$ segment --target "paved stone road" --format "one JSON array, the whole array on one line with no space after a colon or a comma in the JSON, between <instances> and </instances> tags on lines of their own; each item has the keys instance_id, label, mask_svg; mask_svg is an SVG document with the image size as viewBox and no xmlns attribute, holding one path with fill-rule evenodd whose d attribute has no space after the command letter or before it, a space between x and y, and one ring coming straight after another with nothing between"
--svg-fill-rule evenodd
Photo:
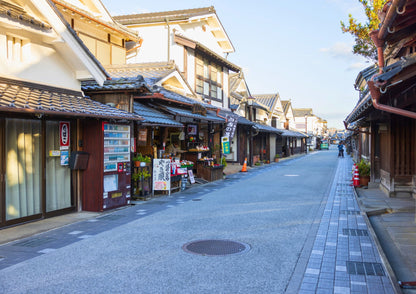
<instances>
[{"instance_id":1,"label":"paved stone road","mask_svg":"<svg viewBox=\"0 0 416 294\"><path fill-rule=\"evenodd\" d=\"M305 294L318 293L395 293L392 284L382 263L379 253L358 205L351 184L351 173L352 163L351 159L346 157L339 160L337 171L319 227L309 259L299 293Z\"/></svg>"},{"instance_id":2,"label":"paved stone road","mask_svg":"<svg viewBox=\"0 0 416 294\"><path fill-rule=\"evenodd\" d=\"M163 197L101 216L0 246L0 293L86 293L285 293L378 293L394 293L385 269L356 202L350 182L351 160L346 158L334 162L335 152L325 151L277 164L273 164L228 176L227 180L201 185L171 197ZM225 237L250 244L251 250L241 255L224 257L200 257L178 250L186 241L202 239L209 237ZM323 161L328 165L311 175L311 167ZM331 183L335 169L335 181Z\"/></svg>"}]
</instances>

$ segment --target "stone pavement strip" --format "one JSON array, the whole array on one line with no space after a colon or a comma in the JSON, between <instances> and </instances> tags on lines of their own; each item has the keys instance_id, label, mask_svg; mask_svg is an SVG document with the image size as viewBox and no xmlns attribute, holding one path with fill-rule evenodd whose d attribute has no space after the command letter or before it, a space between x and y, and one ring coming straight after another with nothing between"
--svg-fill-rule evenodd
<instances>
[{"instance_id":1,"label":"stone pavement strip","mask_svg":"<svg viewBox=\"0 0 416 294\"><path fill-rule=\"evenodd\" d=\"M339 159L337 170L320 223L318 230L300 287L299 294L318 293L396 293L385 266L362 213L356 200L353 188L351 184L351 174L352 162L351 158Z\"/></svg>"}]
</instances>

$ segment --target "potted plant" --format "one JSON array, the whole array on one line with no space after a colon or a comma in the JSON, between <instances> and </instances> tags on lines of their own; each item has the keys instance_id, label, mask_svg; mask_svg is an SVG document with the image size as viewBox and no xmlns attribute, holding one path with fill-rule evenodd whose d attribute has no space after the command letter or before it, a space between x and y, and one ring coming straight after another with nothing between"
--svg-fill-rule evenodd
<instances>
[{"instance_id":1,"label":"potted plant","mask_svg":"<svg viewBox=\"0 0 416 294\"><path fill-rule=\"evenodd\" d=\"M276 154L274 160L275 162L279 162L280 155L278 154Z\"/></svg>"},{"instance_id":2,"label":"potted plant","mask_svg":"<svg viewBox=\"0 0 416 294\"><path fill-rule=\"evenodd\" d=\"M139 153L135 155L132 160L133 160L135 166L137 167L141 166L145 166L149 163L151 162L151 158L148 156L144 156L140 153Z\"/></svg>"},{"instance_id":3,"label":"potted plant","mask_svg":"<svg viewBox=\"0 0 416 294\"><path fill-rule=\"evenodd\" d=\"M370 163L367 161L363 159L361 159L361 161L357 164L359 173L360 183L361 186L367 186L369 181L370 181Z\"/></svg>"},{"instance_id":4,"label":"potted plant","mask_svg":"<svg viewBox=\"0 0 416 294\"><path fill-rule=\"evenodd\" d=\"M221 160L221 166L222 164L225 168L227 165L226 158L224 157L222 157Z\"/></svg>"}]
</instances>

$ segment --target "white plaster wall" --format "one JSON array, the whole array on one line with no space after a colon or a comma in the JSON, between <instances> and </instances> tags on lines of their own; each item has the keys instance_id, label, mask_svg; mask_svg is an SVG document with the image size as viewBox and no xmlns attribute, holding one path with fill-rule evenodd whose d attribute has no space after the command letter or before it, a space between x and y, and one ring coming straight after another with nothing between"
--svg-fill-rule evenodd
<instances>
[{"instance_id":1,"label":"white plaster wall","mask_svg":"<svg viewBox=\"0 0 416 294\"><path fill-rule=\"evenodd\" d=\"M128 58L127 63L134 63L153 62L168 61L168 30L166 25L156 25L158 26L144 27L137 28L131 27L131 28L139 32L139 35L143 38L143 42L137 54L132 57L130 55ZM173 42L172 37L171 37L169 42ZM171 54L170 59L174 59Z\"/></svg>"},{"instance_id":2,"label":"white plaster wall","mask_svg":"<svg viewBox=\"0 0 416 294\"><path fill-rule=\"evenodd\" d=\"M237 148L238 150L237 142L237 138L236 133L234 137L230 142L230 146L232 151L230 154L226 155L225 156L227 161L237 161Z\"/></svg>"},{"instance_id":3,"label":"white plaster wall","mask_svg":"<svg viewBox=\"0 0 416 294\"><path fill-rule=\"evenodd\" d=\"M268 113L265 111L261 109L256 109L256 117L257 121L259 121L263 123L265 122L264 119L268 117ZM270 125L270 123L271 122L267 121L266 125Z\"/></svg>"},{"instance_id":4,"label":"white plaster wall","mask_svg":"<svg viewBox=\"0 0 416 294\"><path fill-rule=\"evenodd\" d=\"M13 35L28 40L28 47L24 48L26 52L23 61L15 61L7 59L7 37L4 28L0 28L0 74L13 78L27 80L38 83L80 91L80 82L76 79L75 74L70 65L71 60L66 60L51 46L43 42L40 36L19 30L16 35L13 31ZM11 34L11 29L7 31Z\"/></svg>"},{"instance_id":5,"label":"white plaster wall","mask_svg":"<svg viewBox=\"0 0 416 294\"><path fill-rule=\"evenodd\" d=\"M223 107L227 109L229 109L230 105L229 104L229 71L227 68L223 67L223 78L222 82L223 88Z\"/></svg>"},{"instance_id":6,"label":"white plaster wall","mask_svg":"<svg viewBox=\"0 0 416 294\"><path fill-rule=\"evenodd\" d=\"M181 24L180 27L179 32L183 34L184 36L196 41L197 41L216 53L221 56L224 56L224 53L215 38L211 31L210 27L206 24L199 22L195 22L197 23ZM206 29L204 32L202 25L204 25Z\"/></svg>"}]
</instances>

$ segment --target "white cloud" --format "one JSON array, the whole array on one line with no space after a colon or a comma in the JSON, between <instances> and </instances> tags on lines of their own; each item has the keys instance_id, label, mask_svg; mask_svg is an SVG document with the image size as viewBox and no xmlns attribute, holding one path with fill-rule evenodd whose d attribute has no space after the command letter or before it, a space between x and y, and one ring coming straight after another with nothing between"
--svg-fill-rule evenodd
<instances>
[{"instance_id":1,"label":"white cloud","mask_svg":"<svg viewBox=\"0 0 416 294\"><path fill-rule=\"evenodd\" d=\"M352 48L353 44L351 43L348 44L344 42L336 42L332 47L326 48L322 48L321 47L320 52L327 53L331 56L334 57L339 58L339 57L343 58L348 57L346 58L351 58L352 54Z\"/></svg>"},{"instance_id":2,"label":"white cloud","mask_svg":"<svg viewBox=\"0 0 416 294\"><path fill-rule=\"evenodd\" d=\"M359 55L353 54L352 49L353 43L340 42L336 42L335 44L328 48L321 48L319 51L332 57L332 58L341 59L345 61L348 65L346 69L347 71L351 71L362 70L370 65L369 61L365 58Z\"/></svg>"}]
</instances>

